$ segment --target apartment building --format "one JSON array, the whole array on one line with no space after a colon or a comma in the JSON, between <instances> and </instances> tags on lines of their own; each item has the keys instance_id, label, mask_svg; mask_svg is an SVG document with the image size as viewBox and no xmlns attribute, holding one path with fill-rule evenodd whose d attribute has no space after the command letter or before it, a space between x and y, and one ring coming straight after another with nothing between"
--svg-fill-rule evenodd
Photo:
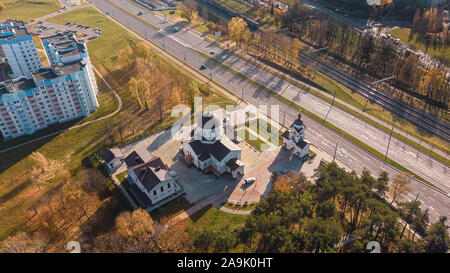
<instances>
[{"instance_id":1,"label":"apartment building","mask_svg":"<svg viewBox=\"0 0 450 273\"><path fill-rule=\"evenodd\" d=\"M5 140L27 134L31 134L52 124L60 123L87 116L96 110L98 103L96 96L96 88L93 87L90 73L89 73L87 64L83 61L78 61L60 66L44 67L37 72L32 74L32 79L22 77L0 83L0 130Z\"/></svg>"},{"instance_id":2,"label":"apartment building","mask_svg":"<svg viewBox=\"0 0 450 273\"><path fill-rule=\"evenodd\" d=\"M83 42L77 41L74 35L59 34L42 38L41 41L44 47L50 66L42 67L40 60L38 66L27 66L30 62L25 59L33 57L33 54L22 54L26 43L26 47L37 55L35 46L22 22L11 20L2 23L2 29L1 46L15 77L11 79L4 79L0 84L0 131L5 139L9 139L32 133L56 123L61 123L87 116L96 110L98 103L97 99L98 89L93 69L86 46ZM13 34L7 34L6 31L13 32Z\"/></svg>"},{"instance_id":3,"label":"apartment building","mask_svg":"<svg viewBox=\"0 0 450 273\"><path fill-rule=\"evenodd\" d=\"M23 22L14 20L8 20L0 22L0 56L6 57L7 60L12 70L13 78L24 76L30 80L32 72L37 72L42 66L42 64L34 43Z\"/></svg>"}]
</instances>

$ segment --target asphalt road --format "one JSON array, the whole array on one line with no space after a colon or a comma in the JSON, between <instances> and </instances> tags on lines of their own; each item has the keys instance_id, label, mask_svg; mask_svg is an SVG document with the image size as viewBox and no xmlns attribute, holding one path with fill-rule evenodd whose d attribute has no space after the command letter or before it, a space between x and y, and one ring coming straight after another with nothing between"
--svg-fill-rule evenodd
<instances>
[{"instance_id":1,"label":"asphalt road","mask_svg":"<svg viewBox=\"0 0 450 273\"><path fill-rule=\"evenodd\" d=\"M382 92L377 90L372 86L349 74L321 60L316 56L314 56L301 52L298 57L299 61L305 64L311 65L317 70L347 87L353 91L358 93L369 99L372 103L376 103L384 108L389 110L400 118L408 121L415 125L424 129L448 142L450 141L450 127L448 123L436 117L388 95Z\"/></svg>"},{"instance_id":2,"label":"asphalt road","mask_svg":"<svg viewBox=\"0 0 450 273\"><path fill-rule=\"evenodd\" d=\"M141 18L161 28L160 32L154 29L108 2L99 0L91 0L95 5L103 10L109 11L111 15L133 30L148 38L182 60L186 57L186 63L195 68L205 65L207 69L198 71L209 77L211 72L213 80L240 96L244 92L244 100L255 105L280 105L281 116L286 115L285 125L289 125L296 117L299 111L276 99L269 94L246 81L222 67L215 64L196 52L192 48L206 53L215 52L212 56L248 76L254 80L294 101L303 107L323 117L327 116L327 120L344 130L359 138L384 153L388 138L387 134L356 118L335 107L330 110L330 104L296 87L257 67L204 41L200 35L194 32L184 29L175 31L170 21L164 21L163 17L152 14L124 0L112 0L136 15L140 10L144 13ZM337 159L360 173L364 167L376 175L385 169L392 175L399 171L379 160L351 142L317 122L305 116L304 121L307 127L307 139L329 154L333 155L338 142ZM450 192L450 186L446 166L409 146L393 138L391 144L390 157L406 167ZM429 208L432 221L437 220L439 216L444 215L450 216L450 198L415 180L412 184L413 191L406 198L410 200L415 198L418 192L424 208Z\"/></svg>"}]
</instances>

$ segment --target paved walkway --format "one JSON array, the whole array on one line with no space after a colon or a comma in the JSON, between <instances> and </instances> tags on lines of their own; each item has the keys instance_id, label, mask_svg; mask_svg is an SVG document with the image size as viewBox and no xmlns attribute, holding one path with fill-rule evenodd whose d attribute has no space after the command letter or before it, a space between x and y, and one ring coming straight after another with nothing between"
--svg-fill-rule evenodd
<instances>
[{"instance_id":1,"label":"paved walkway","mask_svg":"<svg viewBox=\"0 0 450 273\"><path fill-rule=\"evenodd\" d=\"M120 190L127 200L134 210L138 209L139 207L134 201L133 199L128 192L123 186L117 178L116 175L124 171L123 166L116 171L116 172L111 175L113 182L118 189Z\"/></svg>"}]
</instances>

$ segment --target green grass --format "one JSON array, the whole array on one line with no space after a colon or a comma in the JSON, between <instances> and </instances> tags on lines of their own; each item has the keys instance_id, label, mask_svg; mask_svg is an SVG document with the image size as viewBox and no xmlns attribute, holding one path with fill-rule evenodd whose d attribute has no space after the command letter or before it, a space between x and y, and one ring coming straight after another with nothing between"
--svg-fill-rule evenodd
<instances>
[{"instance_id":1,"label":"green grass","mask_svg":"<svg viewBox=\"0 0 450 273\"><path fill-rule=\"evenodd\" d=\"M255 131L259 134L260 137L262 137L269 142L272 142L272 138L276 137L272 134L276 133L276 129L275 128L273 132L271 124L263 120L259 119L254 119L249 122L247 120L246 125L246 126ZM280 130L278 133L278 139L277 146L281 145L282 141L281 135L282 133ZM264 124L264 126L261 125ZM255 129L256 126L256 131Z\"/></svg>"},{"instance_id":2,"label":"green grass","mask_svg":"<svg viewBox=\"0 0 450 273\"><path fill-rule=\"evenodd\" d=\"M115 66L119 52L128 45L133 45L139 42L139 40L125 31L119 26L110 21L108 18L102 15L93 8L88 7L74 10L48 19L48 21L60 24L64 24L69 21L74 23L87 25L93 27L97 27L102 30L102 34L97 38L90 41L87 44L91 60L95 66L102 65L107 71L113 71Z\"/></svg>"},{"instance_id":3,"label":"green grass","mask_svg":"<svg viewBox=\"0 0 450 273\"><path fill-rule=\"evenodd\" d=\"M251 7L250 7L235 0L212 0L212 1L217 3L224 7L225 7L237 13L243 14L251 10Z\"/></svg>"},{"instance_id":4,"label":"green grass","mask_svg":"<svg viewBox=\"0 0 450 273\"><path fill-rule=\"evenodd\" d=\"M171 218L176 216L180 214L193 205L188 202L184 197L180 196L175 199L170 201L162 206L150 212L151 218L157 221L161 219L166 217Z\"/></svg>"},{"instance_id":5,"label":"green grass","mask_svg":"<svg viewBox=\"0 0 450 273\"><path fill-rule=\"evenodd\" d=\"M61 8L60 4L58 0L26 0L28 1L20 0L4 0L0 1L6 6L6 9L0 12L0 20L9 19L7 18L20 20L27 21L41 17L50 13L55 12Z\"/></svg>"},{"instance_id":6,"label":"green grass","mask_svg":"<svg viewBox=\"0 0 450 273\"><path fill-rule=\"evenodd\" d=\"M430 38L428 42L417 34L410 35L410 28L403 28L399 27L399 28L394 29L389 32L388 33L406 43L432 56L437 57L444 59L448 63L450 63L450 48L443 42L436 40Z\"/></svg>"},{"instance_id":7,"label":"green grass","mask_svg":"<svg viewBox=\"0 0 450 273\"><path fill-rule=\"evenodd\" d=\"M104 132L105 124L111 124L112 119L106 119L84 127L66 131L54 137L47 138L18 148L11 152L0 154L0 196L2 203L0 210L0 218L3 222L0 226L0 240L12 233L26 228L26 219L28 213L37 200L37 193L25 199L16 197L22 192L29 191L31 187L36 187L31 183L24 181L23 177L34 167L29 156L32 152L36 151L44 155L48 161L57 163L60 169L67 169L73 176L84 168L83 161L103 147L111 144ZM92 8L82 8L67 12L52 19L55 23L64 23L68 21L99 27L103 31L103 35L96 39L89 42L88 45L91 61L115 88L124 100L124 111L128 105L126 99L128 92L121 87L114 84L115 79L113 73L117 65L117 57L121 49L127 46L136 44L139 40L108 19ZM110 92L99 95L100 108L87 119L91 119L115 109L114 101L111 99ZM179 73L185 76L190 76L187 72L160 54L155 53L155 58L170 69L178 69ZM229 99L211 89L204 92L210 94L204 100L219 103L230 103ZM151 129L157 130L171 124L170 120ZM52 189L53 184L46 184L40 189L45 192ZM105 89L105 85L99 81L99 89ZM121 113L113 118L120 118ZM118 141L117 133L114 141ZM57 184L54 179L51 183ZM39 134L28 137L33 138Z\"/></svg>"},{"instance_id":8,"label":"green grass","mask_svg":"<svg viewBox=\"0 0 450 273\"><path fill-rule=\"evenodd\" d=\"M245 143L246 142L260 152L264 151L262 144L266 144L263 141L253 134L251 133L246 129L239 129L238 132L238 136L239 136L244 139Z\"/></svg>"},{"instance_id":9,"label":"green grass","mask_svg":"<svg viewBox=\"0 0 450 273\"><path fill-rule=\"evenodd\" d=\"M194 229L202 229L208 227L214 229L219 229L227 226L231 228L237 227L243 225L247 215L243 215L231 214L221 211L212 205L209 205L192 215L184 221L189 226L189 230Z\"/></svg>"}]
</instances>

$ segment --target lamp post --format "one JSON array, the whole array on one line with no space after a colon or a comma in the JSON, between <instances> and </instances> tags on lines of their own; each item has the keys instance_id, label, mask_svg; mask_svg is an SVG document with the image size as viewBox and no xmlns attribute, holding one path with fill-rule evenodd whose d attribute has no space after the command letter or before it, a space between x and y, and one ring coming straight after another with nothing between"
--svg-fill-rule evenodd
<instances>
[{"instance_id":1,"label":"lamp post","mask_svg":"<svg viewBox=\"0 0 450 273\"><path fill-rule=\"evenodd\" d=\"M390 76L392 77L388 77L384 79L376 81L371 83L371 85L375 85L375 84L379 83L393 79L394 79L394 76ZM366 101L364 107L362 111L364 112L366 108L367 104L369 100L369 98L367 95Z\"/></svg>"}]
</instances>

